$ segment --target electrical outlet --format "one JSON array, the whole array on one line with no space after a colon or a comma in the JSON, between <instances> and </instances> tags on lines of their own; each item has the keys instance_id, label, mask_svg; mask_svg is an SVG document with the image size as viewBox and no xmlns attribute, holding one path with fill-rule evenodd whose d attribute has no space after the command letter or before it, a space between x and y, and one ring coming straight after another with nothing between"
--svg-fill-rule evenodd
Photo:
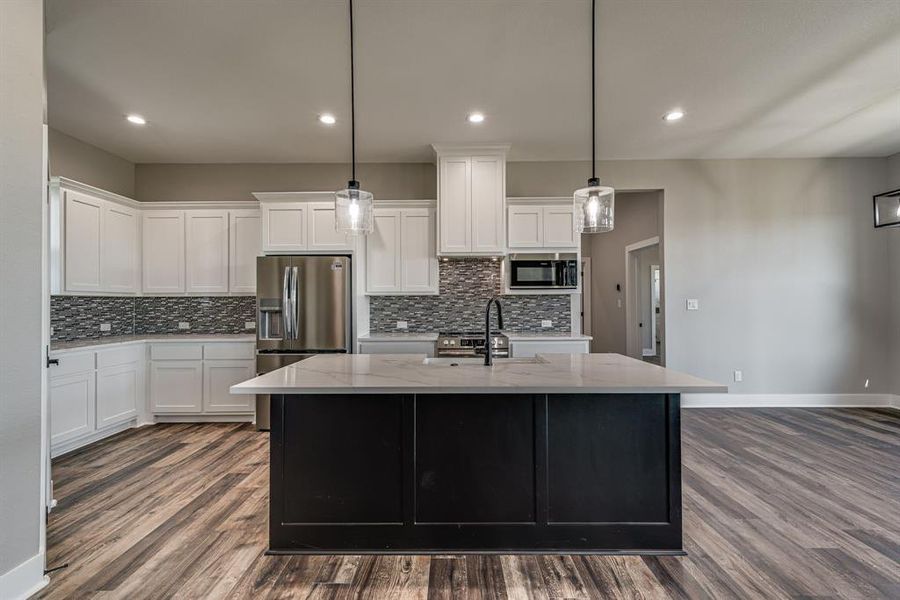
<instances>
[{"instance_id":1,"label":"electrical outlet","mask_svg":"<svg viewBox=\"0 0 900 600\"><path fill-rule=\"evenodd\" d=\"M254 321L245 321L244 324L244 329L247 330L252 330L256 328L256 322Z\"/></svg>"},{"instance_id":2,"label":"electrical outlet","mask_svg":"<svg viewBox=\"0 0 900 600\"><path fill-rule=\"evenodd\" d=\"M695 311L699 310L699 299L687 299L686 304L686 309L689 311Z\"/></svg>"},{"instance_id":3,"label":"electrical outlet","mask_svg":"<svg viewBox=\"0 0 900 600\"><path fill-rule=\"evenodd\" d=\"M50 329L50 336L53 337L54 333L54 327L51 326Z\"/></svg>"},{"instance_id":4,"label":"electrical outlet","mask_svg":"<svg viewBox=\"0 0 900 600\"><path fill-rule=\"evenodd\" d=\"M100 326L100 331L103 332L107 332L111 331L111 324L107 323L101 323Z\"/></svg>"},{"instance_id":5,"label":"electrical outlet","mask_svg":"<svg viewBox=\"0 0 900 600\"><path fill-rule=\"evenodd\" d=\"M742 370L735 370L734 373L734 381L737 382L742 382L743 379Z\"/></svg>"},{"instance_id":6,"label":"electrical outlet","mask_svg":"<svg viewBox=\"0 0 900 600\"><path fill-rule=\"evenodd\" d=\"M178 322L178 329L181 330L185 330L190 329L190 324L189 322L185 322L181 321L183 322Z\"/></svg>"},{"instance_id":7,"label":"electrical outlet","mask_svg":"<svg viewBox=\"0 0 900 600\"><path fill-rule=\"evenodd\" d=\"M550 328L553 326L552 321L553 320L542 320L541 323L542 328Z\"/></svg>"},{"instance_id":8,"label":"electrical outlet","mask_svg":"<svg viewBox=\"0 0 900 600\"><path fill-rule=\"evenodd\" d=\"M399 329L408 329L408 322L406 321L397 321L396 324L396 328Z\"/></svg>"},{"instance_id":9,"label":"electrical outlet","mask_svg":"<svg viewBox=\"0 0 900 600\"><path fill-rule=\"evenodd\" d=\"M622 302L621 298L618 298L617 301L617 306L618 308L622 308Z\"/></svg>"}]
</instances>

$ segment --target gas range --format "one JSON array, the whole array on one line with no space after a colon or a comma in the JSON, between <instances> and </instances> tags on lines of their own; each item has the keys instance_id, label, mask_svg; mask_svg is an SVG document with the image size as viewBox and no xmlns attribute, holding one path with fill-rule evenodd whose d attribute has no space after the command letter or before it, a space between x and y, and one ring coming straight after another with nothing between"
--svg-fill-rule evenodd
<instances>
[{"instance_id":1,"label":"gas range","mask_svg":"<svg viewBox=\"0 0 900 600\"><path fill-rule=\"evenodd\" d=\"M436 356L441 357L474 357L483 356L485 352L485 336L483 332L465 331L450 331L439 333L436 345ZM493 357L505 358L509 356L509 339L499 331L492 331L490 337Z\"/></svg>"}]
</instances>

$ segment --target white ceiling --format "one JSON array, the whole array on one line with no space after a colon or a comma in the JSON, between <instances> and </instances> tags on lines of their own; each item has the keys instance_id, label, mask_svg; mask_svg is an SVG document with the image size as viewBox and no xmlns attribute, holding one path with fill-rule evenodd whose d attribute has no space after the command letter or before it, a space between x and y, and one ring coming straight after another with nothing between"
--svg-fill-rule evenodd
<instances>
[{"instance_id":1,"label":"white ceiling","mask_svg":"<svg viewBox=\"0 0 900 600\"><path fill-rule=\"evenodd\" d=\"M602 0L598 1L599 157L604 159L886 156L900 151L900 0ZM349 116L347 6L340 0L47 0L47 67L50 126L137 162L345 162L349 153ZM590 158L589 0L356 0L358 153L360 161L420 161L432 158L431 142L509 142L513 160L569 160ZM671 107L682 107L688 115L678 124L663 123L661 116ZM141 129L123 121L127 112L143 113L150 123ZM477 128L464 120L470 110L483 110L488 119ZM318 113L335 113L339 124L328 129L317 122Z\"/></svg>"}]
</instances>

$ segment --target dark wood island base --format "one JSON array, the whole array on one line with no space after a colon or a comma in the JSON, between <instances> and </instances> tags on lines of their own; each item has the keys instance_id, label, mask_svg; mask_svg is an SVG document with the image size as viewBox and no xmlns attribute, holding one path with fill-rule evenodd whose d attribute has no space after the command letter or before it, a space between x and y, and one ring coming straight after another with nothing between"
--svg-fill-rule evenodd
<instances>
[{"instance_id":1,"label":"dark wood island base","mask_svg":"<svg viewBox=\"0 0 900 600\"><path fill-rule=\"evenodd\" d=\"M682 528L679 394L514 393L398 394L345 393L272 395L269 552L275 554L395 553L413 554L454 553L569 553L682 554Z\"/></svg>"}]
</instances>

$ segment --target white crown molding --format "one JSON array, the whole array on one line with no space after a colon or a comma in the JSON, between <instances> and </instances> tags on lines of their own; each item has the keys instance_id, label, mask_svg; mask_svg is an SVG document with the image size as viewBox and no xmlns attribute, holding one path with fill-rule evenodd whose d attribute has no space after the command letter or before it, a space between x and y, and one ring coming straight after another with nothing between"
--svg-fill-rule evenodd
<instances>
[{"instance_id":1,"label":"white crown molding","mask_svg":"<svg viewBox=\"0 0 900 600\"><path fill-rule=\"evenodd\" d=\"M376 198L373 205L377 208L434 208L436 205L436 199L380 199Z\"/></svg>"},{"instance_id":2,"label":"white crown molding","mask_svg":"<svg viewBox=\"0 0 900 600\"><path fill-rule=\"evenodd\" d=\"M258 209L260 204L256 201L177 201L143 202L139 202L139 208L144 211L163 210L196 210L200 209L219 210Z\"/></svg>"},{"instance_id":3,"label":"white crown molding","mask_svg":"<svg viewBox=\"0 0 900 600\"><path fill-rule=\"evenodd\" d=\"M891 407L900 408L900 395L871 393L873 394L682 394L682 408L755 408L772 407L776 408L801 407L815 408L838 407Z\"/></svg>"},{"instance_id":4,"label":"white crown molding","mask_svg":"<svg viewBox=\"0 0 900 600\"><path fill-rule=\"evenodd\" d=\"M507 205L553 205L574 204L573 196L554 196L552 197L507 197Z\"/></svg>"},{"instance_id":5,"label":"white crown molding","mask_svg":"<svg viewBox=\"0 0 900 600\"><path fill-rule=\"evenodd\" d=\"M277 202L300 202L323 201L334 201L334 191L315 191L301 192L297 191L289 192L253 192L252 195L260 202L272 203Z\"/></svg>"},{"instance_id":6,"label":"white crown molding","mask_svg":"<svg viewBox=\"0 0 900 600\"><path fill-rule=\"evenodd\" d=\"M140 208L145 204L133 199L64 177L55 176L50 178L49 183L51 190L55 188L75 191L134 208Z\"/></svg>"},{"instance_id":7,"label":"white crown molding","mask_svg":"<svg viewBox=\"0 0 900 600\"><path fill-rule=\"evenodd\" d=\"M501 154L505 157L510 148L510 144L432 144L433 151L438 157L443 156L454 156L459 155L463 156L475 154Z\"/></svg>"}]
</instances>

